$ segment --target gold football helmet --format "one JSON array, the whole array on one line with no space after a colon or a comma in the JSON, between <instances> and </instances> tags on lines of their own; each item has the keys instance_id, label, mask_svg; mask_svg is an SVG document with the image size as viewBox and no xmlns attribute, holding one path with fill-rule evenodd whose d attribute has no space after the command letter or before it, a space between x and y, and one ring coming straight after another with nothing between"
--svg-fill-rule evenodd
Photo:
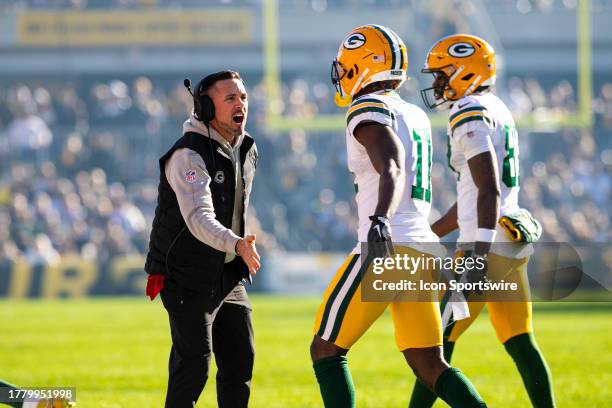
<instances>
[{"instance_id":1,"label":"gold football helmet","mask_svg":"<svg viewBox=\"0 0 612 408\"><path fill-rule=\"evenodd\" d=\"M388 28L378 25L365 25L357 28L350 32L340 46L337 56L332 63L331 76L332 82L336 90L335 101L338 106L345 107L349 105L356 94L368 85L377 82L391 80L405 81L408 62L408 58L406 46L398 35Z\"/></svg>"},{"instance_id":2,"label":"gold football helmet","mask_svg":"<svg viewBox=\"0 0 612 408\"><path fill-rule=\"evenodd\" d=\"M433 74L435 78L432 87L421 90L422 99L427 107L433 108L447 101L454 101L478 91L480 87L486 87L494 84L496 77L496 66L494 49L489 43L476 36L464 34L458 34L445 37L436 42L429 51L424 66L420 72Z\"/></svg>"}]
</instances>

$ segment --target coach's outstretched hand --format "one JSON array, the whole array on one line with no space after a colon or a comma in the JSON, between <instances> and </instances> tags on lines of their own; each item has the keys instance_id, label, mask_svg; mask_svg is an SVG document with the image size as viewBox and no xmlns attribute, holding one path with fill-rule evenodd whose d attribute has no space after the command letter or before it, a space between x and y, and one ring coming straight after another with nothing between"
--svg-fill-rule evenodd
<instances>
[{"instance_id":1,"label":"coach's outstretched hand","mask_svg":"<svg viewBox=\"0 0 612 408\"><path fill-rule=\"evenodd\" d=\"M260 257L255 246L256 236L255 234L249 234L244 238L239 240L236 244L236 254L242 257L248 268L251 275L255 275L260 268Z\"/></svg>"},{"instance_id":2,"label":"coach's outstretched hand","mask_svg":"<svg viewBox=\"0 0 612 408\"><path fill-rule=\"evenodd\" d=\"M376 215L368 217L372 222L367 238L368 240L368 256L374 258L391 256L394 252L391 235L391 228L387 217Z\"/></svg>"}]
</instances>

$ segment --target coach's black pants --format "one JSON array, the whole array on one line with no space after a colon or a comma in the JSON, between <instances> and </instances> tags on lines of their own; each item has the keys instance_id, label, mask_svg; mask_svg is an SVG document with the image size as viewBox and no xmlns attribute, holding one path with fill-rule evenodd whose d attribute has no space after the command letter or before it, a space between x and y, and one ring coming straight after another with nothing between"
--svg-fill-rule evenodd
<instances>
[{"instance_id":1,"label":"coach's black pants","mask_svg":"<svg viewBox=\"0 0 612 408\"><path fill-rule=\"evenodd\" d=\"M251 306L244 286L237 285L221 300L211 306L211 302L215 302L208 293L199 293L180 288L172 281L168 281L161 293L162 301L169 315L172 341L172 347L169 360L169 377L165 408L191 408L198 399L207 381L211 356L213 352L218 370L216 378L218 407L223 408L236 408L247 407L249 398L254 358L254 339L251 318Z\"/></svg>"}]
</instances>

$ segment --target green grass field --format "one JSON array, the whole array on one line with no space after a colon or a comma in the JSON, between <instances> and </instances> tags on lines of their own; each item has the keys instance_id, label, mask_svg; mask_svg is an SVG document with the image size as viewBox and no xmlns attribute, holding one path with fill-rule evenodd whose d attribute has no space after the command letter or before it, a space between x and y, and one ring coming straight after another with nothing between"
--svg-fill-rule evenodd
<instances>
[{"instance_id":1,"label":"green grass field","mask_svg":"<svg viewBox=\"0 0 612 408\"><path fill-rule=\"evenodd\" d=\"M161 407L164 396L170 340L166 314L158 298L153 304L144 298L97 298L93 299L56 301L0 301L0 377L22 386L73 386L77 388L77 406L83 408L110 407ZM536 304L535 325L538 341L548 360L554 377L554 387L559 407L610 407L612 397L612 304L583 304ZM251 407L320 407L321 403L308 355L313 318L319 299L260 296L253 296L257 352L251 402ZM406 407L414 377L395 348L389 315L384 315L349 353L349 360L357 390L359 407ZM454 361L474 382L491 407L529 407L528 400L513 364L495 338L487 316L483 315L462 339L456 350ZM202 407L215 406L214 373L198 405Z\"/></svg>"}]
</instances>

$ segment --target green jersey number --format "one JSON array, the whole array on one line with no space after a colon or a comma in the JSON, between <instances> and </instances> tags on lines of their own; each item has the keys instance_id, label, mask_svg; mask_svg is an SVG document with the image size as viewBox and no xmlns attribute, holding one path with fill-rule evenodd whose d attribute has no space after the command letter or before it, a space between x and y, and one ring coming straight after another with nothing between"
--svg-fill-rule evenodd
<instances>
[{"instance_id":1,"label":"green jersey number","mask_svg":"<svg viewBox=\"0 0 612 408\"><path fill-rule=\"evenodd\" d=\"M431 135L429 129L421 129L418 131L413 129L412 138L416 144L417 154L416 175L415 180L412 186L411 198L431 202L431 177L432 155Z\"/></svg>"},{"instance_id":2,"label":"green jersey number","mask_svg":"<svg viewBox=\"0 0 612 408\"><path fill-rule=\"evenodd\" d=\"M520 178L518 154L518 133L515 127L506 125L504 126L505 136L505 149L507 153L503 161L503 168L502 179L505 185L510 188L513 187L518 187L520 182Z\"/></svg>"}]
</instances>

